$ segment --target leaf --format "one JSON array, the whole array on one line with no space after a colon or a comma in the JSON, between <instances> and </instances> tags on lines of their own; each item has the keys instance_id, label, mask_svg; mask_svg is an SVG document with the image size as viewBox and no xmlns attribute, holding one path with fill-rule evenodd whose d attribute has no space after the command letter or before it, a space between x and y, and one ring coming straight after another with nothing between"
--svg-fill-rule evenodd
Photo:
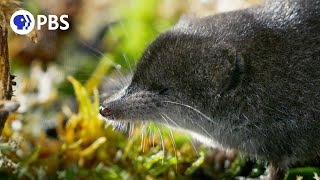
<instances>
[{"instance_id":1,"label":"leaf","mask_svg":"<svg viewBox=\"0 0 320 180\"><path fill-rule=\"evenodd\" d=\"M164 152L160 151L159 152L147 158L143 165L147 172L151 167L152 167L152 165L160 161L165 157L163 157L163 153Z\"/></svg>"},{"instance_id":2,"label":"leaf","mask_svg":"<svg viewBox=\"0 0 320 180\"><path fill-rule=\"evenodd\" d=\"M38 157L41 149L41 145L40 147L39 145L37 146L36 147L31 154L32 155L30 155L20 164L23 166L27 166L31 163L37 160Z\"/></svg>"},{"instance_id":3,"label":"leaf","mask_svg":"<svg viewBox=\"0 0 320 180\"><path fill-rule=\"evenodd\" d=\"M297 179L295 178L298 176L302 176L304 180L305 179L313 179L315 177L314 174L315 173L320 174L320 168L312 167L304 167L302 168L298 168L290 169L287 174L286 173L285 180Z\"/></svg>"},{"instance_id":4,"label":"leaf","mask_svg":"<svg viewBox=\"0 0 320 180\"><path fill-rule=\"evenodd\" d=\"M94 153L99 147L107 141L108 140L104 137L100 137L87 148L83 150L80 154L81 157L85 157L90 155Z\"/></svg>"},{"instance_id":5,"label":"leaf","mask_svg":"<svg viewBox=\"0 0 320 180\"><path fill-rule=\"evenodd\" d=\"M88 95L84 88L82 86L77 80L70 76L69 75L68 79L72 84L74 88L75 93L79 106L79 113L83 115L84 116L88 116L89 113L87 112L91 110L90 103L90 99L89 101Z\"/></svg>"},{"instance_id":6,"label":"leaf","mask_svg":"<svg viewBox=\"0 0 320 180\"><path fill-rule=\"evenodd\" d=\"M149 170L148 174L152 175L153 176L157 176L169 170L172 166L177 164L177 159L176 157L172 157L170 158L166 157L164 163L159 163L153 168Z\"/></svg>"},{"instance_id":7,"label":"leaf","mask_svg":"<svg viewBox=\"0 0 320 180\"><path fill-rule=\"evenodd\" d=\"M100 61L97 67L93 73L90 77L90 79L86 82L85 87L89 95L90 94L91 94L94 89L98 87L98 86L101 82L105 76L108 71L109 71L111 67L114 63L113 57L110 54L106 54Z\"/></svg>"},{"instance_id":8,"label":"leaf","mask_svg":"<svg viewBox=\"0 0 320 180\"><path fill-rule=\"evenodd\" d=\"M198 153L200 154L200 157L193 163L192 164L185 172L185 175L190 175L194 173L204 162L205 156L203 152Z\"/></svg>"}]
</instances>

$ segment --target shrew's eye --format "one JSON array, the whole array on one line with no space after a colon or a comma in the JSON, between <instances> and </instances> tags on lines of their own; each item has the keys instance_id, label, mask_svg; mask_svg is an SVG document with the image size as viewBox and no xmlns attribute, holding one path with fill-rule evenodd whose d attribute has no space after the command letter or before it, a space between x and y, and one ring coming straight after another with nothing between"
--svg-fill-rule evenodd
<instances>
[{"instance_id":1,"label":"shrew's eye","mask_svg":"<svg viewBox=\"0 0 320 180\"><path fill-rule=\"evenodd\" d=\"M153 85L152 83L149 90L154 92L158 92L159 95L167 95L168 93L169 88L168 90L168 88L162 85L157 84L153 83Z\"/></svg>"},{"instance_id":2,"label":"shrew's eye","mask_svg":"<svg viewBox=\"0 0 320 180\"><path fill-rule=\"evenodd\" d=\"M159 91L159 95L168 95L169 88L168 90L168 88L164 88Z\"/></svg>"}]
</instances>

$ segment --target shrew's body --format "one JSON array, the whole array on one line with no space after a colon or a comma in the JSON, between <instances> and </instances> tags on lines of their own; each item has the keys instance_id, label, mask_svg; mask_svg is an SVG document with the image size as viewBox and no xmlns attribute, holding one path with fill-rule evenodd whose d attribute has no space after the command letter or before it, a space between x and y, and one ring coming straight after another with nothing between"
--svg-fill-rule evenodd
<instances>
[{"instance_id":1,"label":"shrew's body","mask_svg":"<svg viewBox=\"0 0 320 180\"><path fill-rule=\"evenodd\" d=\"M139 63L129 86L113 100L106 100L101 107L101 114L108 118L116 120L143 121L151 120L163 123L167 122L172 126L181 128L193 133L203 142L209 144L218 143L224 147L236 149L249 154L263 157L269 160L276 166L284 167L289 163L310 159L320 154L320 140L319 136L320 120L320 0L274 0L252 8L220 14L199 19L193 18L184 18L176 25L159 36L145 51Z\"/></svg>"}]
</instances>

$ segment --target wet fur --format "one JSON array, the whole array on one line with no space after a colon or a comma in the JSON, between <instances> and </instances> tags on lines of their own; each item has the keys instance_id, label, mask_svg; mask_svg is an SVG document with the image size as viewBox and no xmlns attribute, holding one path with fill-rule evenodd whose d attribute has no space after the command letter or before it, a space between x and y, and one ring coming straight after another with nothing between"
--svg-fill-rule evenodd
<instances>
[{"instance_id":1,"label":"wet fur","mask_svg":"<svg viewBox=\"0 0 320 180\"><path fill-rule=\"evenodd\" d=\"M164 123L164 117L171 126L180 128L194 133L205 143L210 144L217 142L224 147L236 149L249 154L263 157L283 168L290 163L307 160L320 154L320 141L319 137L320 115L320 0L291 0L279 1L275 0L252 8L225 13L199 19L185 17L176 25L159 36L145 51L138 65L131 82L122 95L112 101L106 100L102 105L111 110L111 115L107 118L117 120L139 121L149 120Z\"/></svg>"}]
</instances>

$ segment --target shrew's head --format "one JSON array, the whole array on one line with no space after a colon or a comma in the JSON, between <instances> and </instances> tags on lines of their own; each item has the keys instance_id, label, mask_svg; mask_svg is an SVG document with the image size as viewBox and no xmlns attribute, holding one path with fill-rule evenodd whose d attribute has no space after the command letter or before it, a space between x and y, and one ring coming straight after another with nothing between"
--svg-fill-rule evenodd
<instances>
[{"instance_id":1,"label":"shrew's head","mask_svg":"<svg viewBox=\"0 0 320 180\"><path fill-rule=\"evenodd\" d=\"M215 108L219 103L219 99L227 92L237 88L240 78L242 66L242 61L236 54L234 49L224 44L216 44L209 38L201 37L189 34L185 34L174 31L169 31L159 36L145 51L136 69L130 84L113 98L105 100L100 107L100 113L108 119L124 121L141 121L152 120L172 124L171 119L181 126L186 126L182 123L187 123L189 118L205 117L208 118L213 115Z\"/></svg>"}]
</instances>

